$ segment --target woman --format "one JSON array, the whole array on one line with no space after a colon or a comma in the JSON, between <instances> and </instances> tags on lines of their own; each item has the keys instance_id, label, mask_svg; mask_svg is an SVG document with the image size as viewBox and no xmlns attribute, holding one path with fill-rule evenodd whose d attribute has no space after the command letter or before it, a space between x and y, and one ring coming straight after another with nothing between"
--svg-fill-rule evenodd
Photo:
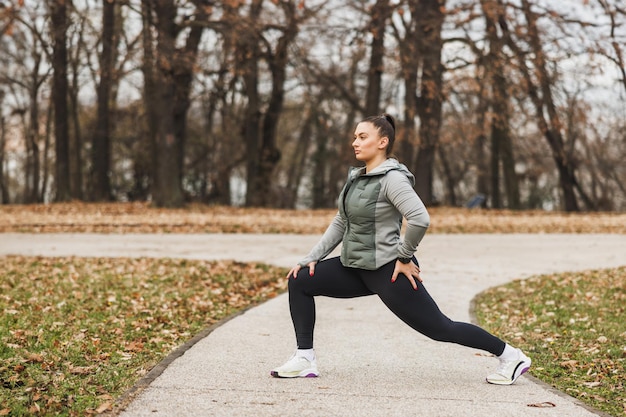
<instances>
[{"instance_id":1,"label":"woman","mask_svg":"<svg viewBox=\"0 0 626 417\"><path fill-rule=\"evenodd\" d=\"M315 320L315 296L349 298L376 294L393 313L415 330L434 340L454 343L487 351L497 356L500 362L496 372L486 377L488 383L503 385L513 384L531 366L531 360L518 349L514 348L479 327L467 323L455 322L443 315L422 284L419 265L413 256L429 225L430 218L424 205L413 189L414 177L405 166L390 157L395 139L395 124L392 116L385 115L366 118L355 129L353 145L356 159L364 163L363 167L352 169L338 200L339 211L321 238L308 255L289 271L289 304L297 342L297 352L283 365L271 371L273 377L315 377L319 375L313 345L313 335ZM324 259L342 242L341 257ZM403 217L407 222L404 239L399 238Z\"/></svg>"}]
</instances>

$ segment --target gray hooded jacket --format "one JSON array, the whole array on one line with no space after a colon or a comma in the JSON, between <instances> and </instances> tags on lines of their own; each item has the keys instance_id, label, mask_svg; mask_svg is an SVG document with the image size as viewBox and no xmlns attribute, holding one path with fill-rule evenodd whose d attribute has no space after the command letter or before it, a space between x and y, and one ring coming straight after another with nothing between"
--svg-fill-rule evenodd
<instances>
[{"instance_id":1,"label":"gray hooded jacket","mask_svg":"<svg viewBox=\"0 0 626 417\"><path fill-rule=\"evenodd\" d=\"M304 267L310 263L319 261L328 256L342 241L341 261L344 266L371 270L375 270L396 258L412 258L430 223L430 217L423 203L413 189L414 177L406 167L391 157L369 173L365 173L365 167L352 168L338 201L339 211L320 240L299 264ZM403 240L400 235L403 217L407 223Z\"/></svg>"}]
</instances>

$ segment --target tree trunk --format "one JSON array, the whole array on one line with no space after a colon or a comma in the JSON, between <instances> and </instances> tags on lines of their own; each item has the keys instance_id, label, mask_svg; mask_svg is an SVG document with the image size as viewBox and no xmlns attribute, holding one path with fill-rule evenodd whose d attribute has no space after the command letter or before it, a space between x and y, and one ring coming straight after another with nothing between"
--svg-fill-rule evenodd
<instances>
[{"instance_id":1,"label":"tree trunk","mask_svg":"<svg viewBox=\"0 0 626 417\"><path fill-rule=\"evenodd\" d=\"M56 201L67 201L71 200L70 179L69 129L68 124L68 103L67 99L68 89L68 81L67 77L68 59L67 54L68 4L72 5L70 0L50 0L49 4L51 19L50 23L53 42L52 62L53 72L52 100L54 108L54 121L56 165L55 171Z\"/></svg>"},{"instance_id":2,"label":"tree trunk","mask_svg":"<svg viewBox=\"0 0 626 417\"><path fill-rule=\"evenodd\" d=\"M154 8L156 15L156 28L158 41L156 55L156 78L158 89L156 97L155 108L157 116L156 125L156 149L154 195L154 203L159 207L179 207L183 205L181 169L179 162L181 158L178 154L180 148L176 134L174 107L176 96L174 76L176 32L176 7L172 1L163 1L154 3Z\"/></svg>"},{"instance_id":3,"label":"tree trunk","mask_svg":"<svg viewBox=\"0 0 626 417\"><path fill-rule=\"evenodd\" d=\"M275 168L280 160L281 154L276 144L277 129L284 102L284 88L288 58L288 49L298 33L298 29L296 17L296 5L286 2L281 5L288 21L286 26L282 28L282 35L278 40L275 52L267 51L265 57L271 74L272 88L266 112L262 115L261 105L258 89L258 64L248 62L243 65L247 69L245 77L250 109L248 112L253 121L260 120L261 124L261 136L260 144L252 132L248 132L248 144L258 152L252 152L249 148L247 153L252 153L249 159L256 158L256 161L249 161L249 170L247 174L247 183L246 206L252 206L269 207L274 205L275 198L272 192ZM249 54L243 56L244 62L254 60L254 56L258 56L259 43L261 35L248 36L243 47ZM250 21L256 22L256 17L260 11L261 2L251 9ZM251 122L247 127L254 128ZM256 139L258 144L253 143Z\"/></svg>"},{"instance_id":4,"label":"tree trunk","mask_svg":"<svg viewBox=\"0 0 626 417\"><path fill-rule=\"evenodd\" d=\"M315 143L316 145L312 160L313 164L312 191L312 207L315 209L326 207L327 183L327 175L326 175L329 159L328 138L327 133L323 126L320 126L315 137Z\"/></svg>"},{"instance_id":5,"label":"tree trunk","mask_svg":"<svg viewBox=\"0 0 626 417\"><path fill-rule=\"evenodd\" d=\"M519 186L519 181L515 169L515 161L512 143L508 128L507 129L503 138L501 151L504 180L505 190L507 197L508 208L514 210L520 210L521 206Z\"/></svg>"},{"instance_id":6,"label":"tree trunk","mask_svg":"<svg viewBox=\"0 0 626 417\"><path fill-rule=\"evenodd\" d=\"M27 152L26 156L24 202L28 204L39 202L40 172L39 128L39 89L47 77L40 75L43 53L38 49L39 42L33 30L33 41L31 58L33 65L29 75L29 81L27 85L29 96L28 122L24 121L26 141L26 148Z\"/></svg>"},{"instance_id":7,"label":"tree trunk","mask_svg":"<svg viewBox=\"0 0 626 417\"><path fill-rule=\"evenodd\" d=\"M418 36L421 41L421 48L423 61L420 94L418 112L420 119L420 125L419 134L420 142L414 170L416 178L416 190L426 205L432 205L436 203L435 197L433 193L434 171L435 156L439 140L439 133L442 117L442 101L443 67L441 63L441 54L443 45L441 34L444 17L443 12L444 2L437 0L420 0Z\"/></svg>"},{"instance_id":8,"label":"tree trunk","mask_svg":"<svg viewBox=\"0 0 626 417\"><path fill-rule=\"evenodd\" d=\"M267 110L262 120L262 136L259 166L259 175L256 177L257 181L255 189L261 206L266 207L273 206L275 199L272 192L272 188L274 181L274 171L281 158L281 153L276 144L277 130L279 119L282 112L284 97L284 89L287 50L285 49L277 54L284 55L284 59L276 57L279 61L269 67L272 68L272 91Z\"/></svg>"},{"instance_id":9,"label":"tree trunk","mask_svg":"<svg viewBox=\"0 0 626 417\"><path fill-rule=\"evenodd\" d=\"M508 208L516 210L521 209L519 188L519 184L515 169L515 163L509 125L509 97L507 87L507 82L504 76L504 55L502 51L503 45L503 41L497 34L495 27L495 21L488 21L488 35L490 47L489 59L487 65L492 71L491 76L493 88L493 114L492 119L493 125L493 129L492 133L500 143L499 150L499 155L502 162L505 190L507 196Z\"/></svg>"},{"instance_id":10,"label":"tree trunk","mask_svg":"<svg viewBox=\"0 0 626 417\"><path fill-rule=\"evenodd\" d=\"M515 164L511 139L509 132L509 97L506 78L504 77L505 67L505 56L503 52L504 41L498 34L496 23L504 19L504 11L502 6L495 1L489 0L482 0L481 3L486 23L487 38L489 42L489 51L485 60L485 70L492 86L491 103L491 137L492 149L491 156L492 178L492 207L501 209L502 205L500 190L500 172L502 171L509 209L520 209L519 183L515 171Z\"/></svg>"},{"instance_id":11,"label":"tree trunk","mask_svg":"<svg viewBox=\"0 0 626 417\"><path fill-rule=\"evenodd\" d=\"M210 93L206 109L206 146L208 154L206 158L205 175L208 180L209 190L206 194L204 202L222 205L231 205L231 189L230 180L233 169L241 163L241 158L233 156L238 146L234 143L236 139L231 137L227 141L220 135L215 134L214 123L219 110L219 120L221 125L219 129L223 132L229 132L229 122L232 118L231 112L232 108L228 101L228 90L227 77L229 73L226 58L221 63L218 77ZM230 56L232 49L232 43L228 42L224 48L228 53L224 52L224 56Z\"/></svg>"},{"instance_id":12,"label":"tree trunk","mask_svg":"<svg viewBox=\"0 0 626 417\"><path fill-rule=\"evenodd\" d=\"M48 111L47 111L45 127L44 140L43 163L43 176L42 185L40 190L39 201L44 202L48 191L49 166L50 162L50 157L49 159L51 145L52 123L54 114L52 106L48 106Z\"/></svg>"},{"instance_id":13,"label":"tree trunk","mask_svg":"<svg viewBox=\"0 0 626 417\"><path fill-rule=\"evenodd\" d=\"M500 185L501 172L500 167L501 155L500 143L501 145L501 135L497 126L492 124L491 128L490 145L491 154L490 152L491 194L491 208L499 209L503 207Z\"/></svg>"},{"instance_id":14,"label":"tree trunk","mask_svg":"<svg viewBox=\"0 0 626 417\"><path fill-rule=\"evenodd\" d=\"M143 87L143 98L145 117L140 136L139 143L134 147L132 155L133 175L133 185L128 197L133 201L148 199L150 193L155 197L156 193L155 181L157 170L157 142L156 138L158 121L157 102L158 91L155 64L154 38L152 30L154 26L152 4L151 0L142 0L142 41L143 59L142 63Z\"/></svg>"},{"instance_id":15,"label":"tree trunk","mask_svg":"<svg viewBox=\"0 0 626 417\"><path fill-rule=\"evenodd\" d=\"M260 159L261 145L260 141L261 111L261 98L258 90L259 76L259 62L261 58L258 43L260 36L256 27L262 8L262 1L256 0L251 2L249 15L243 19L238 13L238 5L231 7L225 5L224 20L226 24L233 27L235 34L230 38L234 40L235 70L240 76L243 82L243 93L246 99L246 103L243 118L244 118L241 132L245 148L246 178L246 185L245 206L252 207L262 205L262 197L256 192L255 187L258 183L260 172Z\"/></svg>"},{"instance_id":16,"label":"tree trunk","mask_svg":"<svg viewBox=\"0 0 626 417\"><path fill-rule=\"evenodd\" d=\"M175 132L173 106L175 98L174 75L174 66L176 28L176 7L171 0L165 1L151 1L155 16L155 26L157 35L155 79L157 90L154 103L149 103L154 109L156 118L155 123L156 154L153 162L155 167L154 190L154 203L159 207L180 207L183 203L183 197L181 187L180 169L177 164L179 159L177 153L179 148L176 143L177 139Z\"/></svg>"},{"instance_id":17,"label":"tree trunk","mask_svg":"<svg viewBox=\"0 0 626 417\"><path fill-rule=\"evenodd\" d=\"M489 46L489 51L484 61L485 73L485 78L491 87L491 98L490 102L491 112L490 164L491 168L491 207L498 209L503 207L500 185L501 181L500 176L502 172L501 168L504 143L508 137L508 127L509 119L507 111L507 104L506 81L501 73L503 66L501 60L501 40L498 36L496 24L502 13L496 1L488 0L481 0L481 4L485 18L485 24Z\"/></svg>"},{"instance_id":18,"label":"tree trunk","mask_svg":"<svg viewBox=\"0 0 626 417\"><path fill-rule=\"evenodd\" d=\"M372 34L371 48L365 108L365 116L377 115L380 111L380 104L382 75L384 71L384 65L383 63L385 51L384 40L387 20L391 13L389 4L389 0L377 0L371 11L372 17L369 30Z\"/></svg>"},{"instance_id":19,"label":"tree trunk","mask_svg":"<svg viewBox=\"0 0 626 417\"><path fill-rule=\"evenodd\" d=\"M261 113L260 109L261 101L258 89L258 50L254 45L244 44L240 44L238 48L240 57L251 56L240 64L243 72L243 77L247 101L243 131L247 162L246 165L246 200L245 204L249 207L262 206L263 197L259 195L254 186L259 185L260 167L260 160L259 156L261 152L260 139L260 135Z\"/></svg>"},{"instance_id":20,"label":"tree trunk","mask_svg":"<svg viewBox=\"0 0 626 417\"><path fill-rule=\"evenodd\" d=\"M399 155L398 159L409 167L414 167L415 141L417 135L416 120L418 108L417 85L418 87L418 72L420 65L421 57L421 53L419 45L419 39L416 33L418 14L418 5L416 1L411 1L409 4L411 15L411 20L404 23L402 30L405 36L400 40L398 31L396 30L399 45L400 61L402 72L402 77L405 91L404 100L404 112L403 116L404 120L403 128L400 132L398 145Z\"/></svg>"},{"instance_id":21,"label":"tree trunk","mask_svg":"<svg viewBox=\"0 0 626 417\"><path fill-rule=\"evenodd\" d=\"M70 135L69 149L70 155L70 187L72 198L80 200L83 199L83 187L82 138L80 120L80 106L78 96L80 87L79 84L79 68L78 57L79 53L77 50L76 54L77 56L73 58L71 63L72 69L72 82L69 90L69 94L73 135Z\"/></svg>"},{"instance_id":22,"label":"tree trunk","mask_svg":"<svg viewBox=\"0 0 626 417\"><path fill-rule=\"evenodd\" d=\"M448 195L448 204L453 207L457 206L457 198L455 188L456 181L455 181L445 150L440 145L437 149L439 158L440 159L444 174L444 182Z\"/></svg>"},{"instance_id":23,"label":"tree trunk","mask_svg":"<svg viewBox=\"0 0 626 417\"><path fill-rule=\"evenodd\" d=\"M111 113L110 109L111 91L113 82L115 33L115 14L116 0L102 0L102 49L100 57L100 81L97 87L97 117L94 135L92 142L92 181L91 185L92 201L108 201L112 200L111 186L109 173L111 168L111 143L110 139L111 129L110 119Z\"/></svg>"},{"instance_id":24,"label":"tree trunk","mask_svg":"<svg viewBox=\"0 0 626 417\"><path fill-rule=\"evenodd\" d=\"M27 172L27 184L25 200L26 203L35 203L39 202L40 164L40 156L38 138L39 140L39 104L38 99L39 83L37 83L38 69L38 62L33 73L33 77L30 94L30 118L27 137L28 147L27 145L28 153L27 158L29 162L30 172Z\"/></svg>"},{"instance_id":25,"label":"tree trunk","mask_svg":"<svg viewBox=\"0 0 626 417\"><path fill-rule=\"evenodd\" d=\"M154 193L154 203L160 207L180 207L185 203L182 185L187 112L190 105L190 93L194 67L203 30L202 25L193 25L184 46L179 49L176 46L179 28L176 23L177 8L173 0L156 2L154 9L157 18L156 25L158 40L156 70L159 93L156 99L157 105L156 109L158 117L156 135L156 171ZM207 9L199 6L196 11L196 20L202 20Z\"/></svg>"},{"instance_id":26,"label":"tree trunk","mask_svg":"<svg viewBox=\"0 0 626 417\"><path fill-rule=\"evenodd\" d=\"M6 132L6 128L4 115L0 111L0 204L9 204L9 199L8 186L5 175L5 154ZM0 108L2 108L5 93L0 88Z\"/></svg>"},{"instance_id":27,"label":"tree trunk","mask_svg":"<svg viewBox=\"0 0 626 417\"><path fill-rule=\"evenodd\" d=\"M487 88L484 84L485 75L483 80L478 80L480 84L480 89L478 97L477 114L477 119L476 123L478 127L479 132L475 139L473 148L476 164L477 175L476 182L476 194L485 197L480 207L487 208L487 203L486 198L489 194L489 171L486 152L487 137L485 131L485 126L486 114L488 109L487 100L485 96Z\"/></svg>"},{"instance_id":28,"label":"tree trunk","mask_svg":"<svg viewBox=\"0 0 626 417\"><path fill-rule=\"evenodd\" d=\"M399 136L400 141L396 147L396 151L400 150L397 155L398 161L411 168L414 164L415 147L414 142L417 134L416 129L415 116L416 118L416 104L417 98L415 93L417 86L417 74L413 74L414 76L409 79L405 79L404 83L406 90L404 101L405 102L404 111L404 124Z\"/></svg>"},{"instance_id":29,"label":"tree trunk","mask_svg":"<svg viewBox=\"0 0 626 417\"><path fill-rule=\"evenodd\" d=\"M320 102L309 100L305 102L312 102L312 105L304 111L305 116L300 133L297 137L297 143L293 156L290 160L288 171L286 192L287 192L283 208L295 208L298 195L298 191L304 172L304 168L306 164L308 152L313 134L315 123L319 114L317 109Z\"/></svg>"}]
</instances>

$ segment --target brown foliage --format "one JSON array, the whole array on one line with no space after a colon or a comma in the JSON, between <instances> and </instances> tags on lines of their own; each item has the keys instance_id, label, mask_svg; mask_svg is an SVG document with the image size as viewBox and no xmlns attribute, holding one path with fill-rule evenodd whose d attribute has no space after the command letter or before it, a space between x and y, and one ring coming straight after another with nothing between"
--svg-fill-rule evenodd
<instances>
[{"instance_id":1,"label":"brown foliage","mask_svg":"<svg viewBox=\"0 0 626 417\"><path fill-rule=\"evenodd\" d=\"M61 204L0 206L0 233L17 232L56 233L272 233L322 234L337 210L299 210L257 209L215 206L192 205L184 209L164 209L154 208L145 203L125 203L91 204L74 202ZM559 212L491 210L473 210L457 208L430 208L431 224L429 233L614 233L621 234L626 233L626 213L582 213L574 214Z\"/></svg>"}]
</instances>

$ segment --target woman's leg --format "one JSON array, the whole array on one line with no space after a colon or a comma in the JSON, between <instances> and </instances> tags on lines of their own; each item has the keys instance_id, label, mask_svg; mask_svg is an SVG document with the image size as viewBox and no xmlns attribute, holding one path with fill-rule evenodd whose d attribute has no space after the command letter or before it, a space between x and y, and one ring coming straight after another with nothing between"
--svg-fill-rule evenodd
<instances>
[{"instance_id":1,"label":"woman's leg","mask_svg":"<svg viewBox=\"0 0 626 417\"><path fill-rule=\"evenodd\" d=\"M390 281L395 265L395 260L375 271L360 271L363 281L372 291L376 293L390 310L403 321L417 331L434 340L456 343L462 345L487 351L498 356L504 351L505 343L501 340L483 329L472 324L452 321L442 313L422 283L418 282L418 289L414 290L406 277L400 277L394 284Z\"/></svg>"},{"instance_id":2,"label":"woman's leg","mask_svg":"<svg viewBox=\"0 0 626 417\"><path fill-rule=\"evenodd\" d=\"M340 298L351 298L373 294L373 292L364 285L355 269L343 267L338 257L324 260L316 264L314 276L309 276L309 268L302 268L295 279L292 276L289 280L289 297L290 311L295 330L298 349L311 349L313 345L313 336L316 314L314 297L319 295Z\"/></svg>"}]
</instances>

